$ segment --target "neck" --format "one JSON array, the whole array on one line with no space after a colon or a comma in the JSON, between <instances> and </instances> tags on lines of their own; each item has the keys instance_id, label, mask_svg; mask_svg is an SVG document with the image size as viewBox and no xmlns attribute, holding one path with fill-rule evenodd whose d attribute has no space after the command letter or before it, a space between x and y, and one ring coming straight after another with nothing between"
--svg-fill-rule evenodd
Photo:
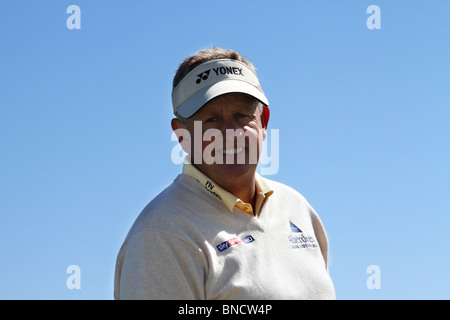
<instances>
[{"instance_id":1,"label":"neck","mask_svg":"<svg viewBox=\"0 0 450 320\"><path fill-rule=\"evenodd\" d=\"M256 167L248 167L243 170L229 170L222 171L223 168L205 166L201 164L199 165L193 165L201 171L224 189L246 203L251 204L254 208L256 196L256 179L255 177Z\"/></svg>"},{"instance_id":2,"label":"neck","mask_svg":"<svg viewBox=\"0 0 450 320\"><path fill-rule=\"evenodd\" d=\"M231 182L230 179L224 179L224 181L216 181L220 186L229 192L243 201L243 202L251 204L253 208L255 207L256 191L256 186L255 175L253 173L249 178L243 179L245 178L239 179L232 179Z\"/></svg>"}]
</instances>

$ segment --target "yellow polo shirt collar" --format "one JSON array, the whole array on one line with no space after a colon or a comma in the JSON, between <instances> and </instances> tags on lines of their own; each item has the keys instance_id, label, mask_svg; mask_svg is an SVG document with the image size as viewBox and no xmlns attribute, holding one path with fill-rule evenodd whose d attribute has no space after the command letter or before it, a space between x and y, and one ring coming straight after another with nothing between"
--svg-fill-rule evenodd
<instances>
[{"instance_id":1,"label":"yellow polo shirt collar","mask_svg":"<svg viewBox=\"0 0 450 320\"><path fill-rule=\"evenodd\" d=\"M251 215L258 216L261 209L267 198L273 194L273 190L263 178L259 174L255 173L256 185L256 192L257 192L255 204L255 209L253 209L251 204L245 203L240 199L224 189L190 163L189 159L186 157L185 159L182 173L191 176L204 186L208 191L223 201L227 208L232 212L235 206L246 213Z\"/></svg>"}]
</instances>

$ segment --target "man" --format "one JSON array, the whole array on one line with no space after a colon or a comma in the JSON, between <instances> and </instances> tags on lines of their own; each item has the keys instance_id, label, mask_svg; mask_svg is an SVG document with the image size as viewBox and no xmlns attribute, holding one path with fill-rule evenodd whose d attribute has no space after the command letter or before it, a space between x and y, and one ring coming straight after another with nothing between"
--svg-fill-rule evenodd
<instances>
[{"instance_id":1,"label":"man","mask_svg":"<svg viewBox=\"0 0 450 320\"><path fill-rule=\"evenodd\" d=\"M187 155L182 172L173 183L148 204L132 227L118 255L115 279L115 299L335 299L334 288L327 269L327 238L320 219L305 199L296 191L282 184L263 178L256 173L262 142L266 137L269 116L268 101L261 88L252 64L234 51L215 48L199 52L182 63L174 78L172 99L175 117L171 125Z\"/></svg>"}]
</instances>

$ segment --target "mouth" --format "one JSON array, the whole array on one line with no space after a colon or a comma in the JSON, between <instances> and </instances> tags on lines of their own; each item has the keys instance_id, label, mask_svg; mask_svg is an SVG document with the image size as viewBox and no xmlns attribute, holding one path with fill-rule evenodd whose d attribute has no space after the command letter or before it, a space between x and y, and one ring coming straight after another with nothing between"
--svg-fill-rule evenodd
<instances>
[{"instance_id":1,"label":"mouth","mask_svg":"<svg viewBox=\"0 0 450 320\"><path fill-rule=\"evenodd\" d=\"M241 153L246 149L242 147L240 148L228 149L216 150L220 153L224 155L237 155Z\"/></svg>"}]
</instances>

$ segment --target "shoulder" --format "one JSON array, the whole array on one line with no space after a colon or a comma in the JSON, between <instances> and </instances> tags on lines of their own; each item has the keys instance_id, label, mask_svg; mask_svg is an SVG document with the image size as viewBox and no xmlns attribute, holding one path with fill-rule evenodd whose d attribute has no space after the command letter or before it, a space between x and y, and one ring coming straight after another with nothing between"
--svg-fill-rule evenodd
<instances>
[{"instance_id":1,"label":"shoulder","mask_svg":"<svg viewBox=\"0 0 450 320\"><path fill-rule=\"evenodd\" d=\"M263 178L268 185L272 188L274 192L272 196L275 199L289 203L292 202L297 203L301 203L307 206L311 207L306 199L300 192L293 188L287 185L280 182Z\"/></svg>"},{"instance_id":2,"label":"shoulder","mask_svg":"<svg viewBox=\"0 0 450 320\"><path fill-rule=\"evenodd\" d=\"M319 216L302 194L293 188L282 183L265 179L272 187L274 191L273 195L271 197L275 203L275 205L283 208L291 214L295 214L300 220L307 221L311 228L319 244L325 263L327 263L328 247L328 239L322 222Z\"/></svg>"},{"instance_id":3,"label":"shoulder","mask_svg":"<svg viewBox=\"0 0 450 320\"><path fill-rule=\"evenodd\" d=\"M136 233L142 231L160 231L179 234L183 231L187 223L192 224L199 212L203 212L199 209L214 205L214 199L210 199L210 195L194 178L180 173L173 182L153 199L147 205L141 212L130 230L130 234Z\"/></svg>"},{"instance_id":4,"label":"shoulder","mask_svg":"<svg viewBox=\"0 0 450 320\"><path fill-rule=\"evenodd\" d=\"M301 193L295 189L283 183L271 180L265 179L265 180L272 188L274 192L272 196L270 197L275 206L284 208L291 212L296 212L300 214L308 216L310 220L314 227L320 228L322 225L322 223L319 216L315 210L305 197Z\"/></svg>"}]
</instances>

